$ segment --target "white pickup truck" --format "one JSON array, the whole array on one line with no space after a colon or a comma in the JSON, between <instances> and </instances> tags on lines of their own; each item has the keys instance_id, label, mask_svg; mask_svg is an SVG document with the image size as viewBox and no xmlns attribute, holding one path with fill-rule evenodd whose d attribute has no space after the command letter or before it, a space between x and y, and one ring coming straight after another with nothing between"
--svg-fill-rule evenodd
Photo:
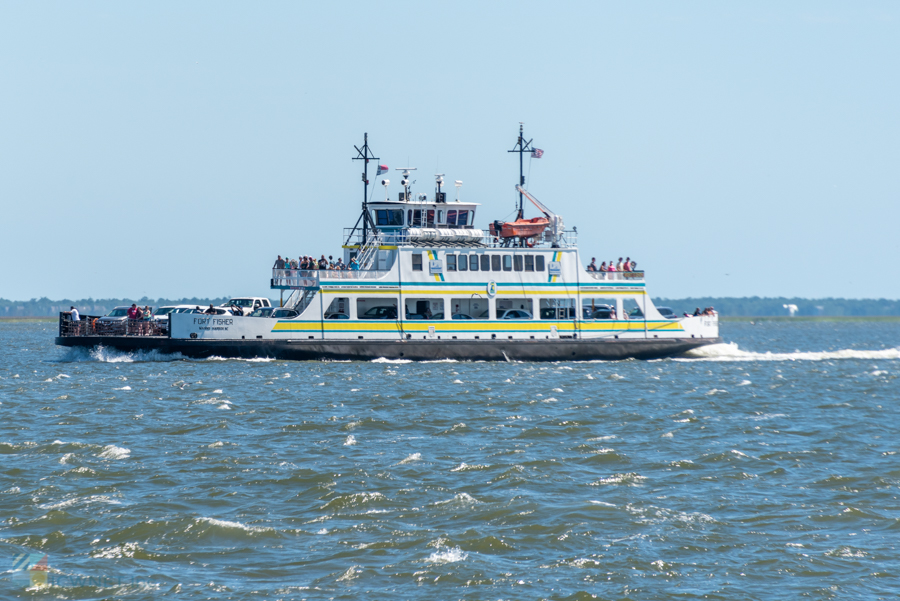
<instances>
[{"instance_id":1,"label":"white pickup truck","mask_svg":"<svg viewBox=\"0 0 900 601\"><path fill-rule=\"evenodd\" d=\"M230 308L235 307L239 308L244 316L247 316L255 310L259 308L272 306L269 299L260 297L234 297L219 306L223 308Z\"/></svg>"}]
</instances>

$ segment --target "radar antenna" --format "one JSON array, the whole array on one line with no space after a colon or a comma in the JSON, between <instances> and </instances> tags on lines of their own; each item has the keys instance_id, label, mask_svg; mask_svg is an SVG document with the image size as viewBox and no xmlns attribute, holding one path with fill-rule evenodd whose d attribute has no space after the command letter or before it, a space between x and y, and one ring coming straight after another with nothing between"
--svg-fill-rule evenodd
<instances>
[{"instance_id":1,"label":"radar antenna","mask_svg":"<svg viewBox=\"0 0 900 601\"><path fill-rule=\"evenodd\" d=\"M417 168L395 168L396 171L402 171L402 178L400 184L404 187L404 191L402 200L409 201L410 197L409 189L410 185L409 177L411 171L417 170Z\"/></svg>"}]
</instances>

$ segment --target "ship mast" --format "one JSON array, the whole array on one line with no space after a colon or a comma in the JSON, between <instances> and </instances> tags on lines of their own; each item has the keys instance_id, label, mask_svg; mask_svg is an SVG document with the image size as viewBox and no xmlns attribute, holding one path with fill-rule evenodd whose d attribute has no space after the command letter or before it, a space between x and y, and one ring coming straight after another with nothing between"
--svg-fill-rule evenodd
<instances>
[{"instance_id":1,"label":"ship mast","mask_svg":"<svg viewBox=\"0 0 900 601\"><path fill-rule=\"evenodd\" d=\"M517 142L513 149L508 151L511 153L519 153L520 171L520 178L519 185L524 188L525 182L523 167L523 155L527 152L533 152L534 150L531 146L532 139L525 142L523 132L523 122L520 122L520 129ZM519 202L517 220L523 218L523 195L520 191L519 196Z\"/></svg>"},{"instance_id":2,"label":"ship mast","mask_svg":"<svg viewBox=\"0 0 900 601\"><path fill-rule=\"evenodd\" d=\"M367 209L368 187L369 182L367 173L369 161L372 160L377 161L381 159L375 157L368 146L368 135L364 132L364 143L362 148L353 145L359 154L351 160L364 160L364 170L362 174L362 179L364 186L364 194L362 206L362 214L360 218L363 222L362 227L362 245L366 244L368 236L368 225L372 222ZM376 229L372 223L372 230Z\"/></svg>"}]
</instances>

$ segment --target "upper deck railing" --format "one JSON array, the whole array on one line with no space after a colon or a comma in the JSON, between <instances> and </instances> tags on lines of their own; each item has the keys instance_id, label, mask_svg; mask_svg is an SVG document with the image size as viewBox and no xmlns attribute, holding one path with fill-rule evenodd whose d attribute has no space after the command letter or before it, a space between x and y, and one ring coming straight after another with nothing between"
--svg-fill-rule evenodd
<instances>
[{"instance_id":1,"label":"upper deck railing","mask_svg":"<svg viewBox=\"0 0 900 601\"><path fill-rule=\"evenodd\" d=\"M287 289L300 288L319 288L321 281L342 280L375 280L383 277L391 272L387 270L306 270L291 269L272 269L271 287Z\"/></svg>"},{"instance_id":2,"label":"upper deck railing","mask_svg":"<svg viewBox=\"0 0 900 601\"><path fill-rule=\"evenodd\" d=\"M589 277L595 280L608 281L644 281L644 271L625 271L605 272L585 270Z\"/></svg>"},{"instance_id":3,"label":"upper deck railing","mask_svg":"<svg viewBox=\"0 0 900 601\"><path fill-rule=\"evenodd\" d=\"M278 289L319 288L322 282L328 283L349 280L375 280L383 278L389 274L390 270L308 270L286 269L272 269L271 288ZM601 281L626 281L635 282L644 280L644 271L598 272L585 270L584 273L589 279Z\"/></svg>"},{"instance_id":4,"label":"upper deck railing","mask_svg":"<svg viewBox=\"0 0 900 601\"><path fill-rule=\"evenodd\" d=\"M474 228L425 228L427 232L454 231L460 231L459 237L454 239L452 235L445 241L440 239L434 240L421 235L417 236L410 236L407 229L393 231L380 229L378 233L384 246L430 245L439 246L452 246L456 244L462 247L471 246L490 248L496 248L519 247L520 241L516 238L503 238L486 234L481 230ZM344 228L344 238L347 246L362 246L362 232L358 229ZM577 246L577 230L565 230L556 247L569 248ZM533 245L526 248L553 248L551 241L539 236L532 239ZM463 232L472 232L468 236ZM475 235L480 231L482 235Z\"/></svg>"}]
</instances>

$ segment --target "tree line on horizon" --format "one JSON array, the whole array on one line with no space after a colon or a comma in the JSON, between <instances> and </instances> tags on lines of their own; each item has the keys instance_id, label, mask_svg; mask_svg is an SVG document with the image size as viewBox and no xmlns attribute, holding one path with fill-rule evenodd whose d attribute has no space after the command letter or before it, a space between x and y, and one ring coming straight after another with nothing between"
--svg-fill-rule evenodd
<instances>
[{"instance_id":1,"label":"tree line on horizon","mask_svg":"<svg viewBox=\"0 0 900 601\"><path fill-rule=\"evenodd\" d=\"M797 305L796 316L819 316L828 317L857 316L900 316L900 300L878 299L849 299L835 298L813 299L796 298L726 297L722 298L701 297L677 299L659 298L654 301L657 306L669 306L679 315L712 306L723 316L756 317L787 316L789 312L785 305ZM230 297L210 298L152 299L145 297L138 299L109 299L51 300L45 297L26 301L15 301L0 299L0 317L53 317L75 305L83 315L104 315L116 306L138 304L142 307L148 305L155 307L167 305L192 304L201 306L219 305Z\"/></svg>"},{"instance_id":2,"label":"tree line on horizon","mask_svg":"<svg viewBox=\"0 0 900 601\"><path fill-rule=\"evenodd\" d=\"M670 306L679 316L685 312L692 313L697 308L703 309L712 306L722 316L757 317L789 316L790 312L787 306L793 305L797 307L795 316L853 317L900 316L900 300L878 299L858 299L828 298L816 299L796 298L726 297L720 298L707 297L672 299L663 298L653 299L656 306Z\"/></svg>"}]
</instances>

